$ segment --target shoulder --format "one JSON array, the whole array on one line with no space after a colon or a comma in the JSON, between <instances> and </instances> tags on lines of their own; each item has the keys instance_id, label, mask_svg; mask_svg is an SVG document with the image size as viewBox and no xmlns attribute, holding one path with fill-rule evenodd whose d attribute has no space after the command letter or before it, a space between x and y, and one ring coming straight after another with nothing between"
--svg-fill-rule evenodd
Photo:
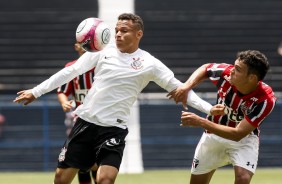
<instances>
[{"instance_id":1,"label":"shoulder","mask_svg":"<svg viewBox=\"0 0 282 184\"><path fill-rule=\"evenodd\" d=\"M273 100L272 99L278 100L277 99L274 93L272 88L270 86L263 82L262 83L261 81L259 86L261 90L261 96L263 96L267 99Z\"/></svg>"},{"instance_id":2,"label":"shoulder","mask_svg":"<svg viewBox=\"0 0 282 184\"><path fill-rule=\"evenodd\" d=\"M266 84L262 82L260 82L257 92L255 93L253 97L252 97L249 99L255 101L256 104L261 104L262 107L263 105L265 109L271 109L275 106L277 99L271 87Z\"/></svg>"},{"instance_id":3,"label":"shoulder","mask_svg":"<svg viewBox=\"0 0 282 184\"><path fill-rule=\"evenodd\" d=\"M144 50L140 49L139 50L138 55L140 56L137 56L141 58L149 63L151 64L149 65L156 65L156 66L160 65L164 65L163 62L148 52Z\"/></svg>"}]
</instances>

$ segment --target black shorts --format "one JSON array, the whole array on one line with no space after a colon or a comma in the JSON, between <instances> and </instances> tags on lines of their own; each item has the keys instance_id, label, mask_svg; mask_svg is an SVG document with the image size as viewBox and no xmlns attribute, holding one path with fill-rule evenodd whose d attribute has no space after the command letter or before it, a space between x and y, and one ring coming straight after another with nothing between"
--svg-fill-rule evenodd
<instances>
[{"instance_id":1,"label":"black shorts","mask_svg":"<svg viewBox=\"0 0 282 184\"><path fill-rule=\"evenodd\" d=\"M105 127L96 125L83 120L78 118L73 128L62 149L58 159L58 168L67 168L71 167L80 169L82 171L88 171L95 163L98 165L109 165L115 167L119 169L121 162L125 145L125 138L128 133L128 129L123 129L116 127Z\"/></svg>"}]
</instances>

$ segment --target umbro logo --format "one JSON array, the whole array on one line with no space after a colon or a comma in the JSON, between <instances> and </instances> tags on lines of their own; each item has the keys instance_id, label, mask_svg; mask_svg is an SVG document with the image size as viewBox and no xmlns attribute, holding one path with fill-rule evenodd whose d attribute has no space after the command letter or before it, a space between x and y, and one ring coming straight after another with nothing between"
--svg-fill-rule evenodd
<instances>
[{"instance_id":1,"label":"umbro logo","mask_svg":"<svg viewBox=\"0 0 282 184\"><path fill-rule=\"evenodd\" d=\"M106 140L106 142L105 142L107 146L115 146L120 144L120 140L118 138L118 140L115 138L111 138L110 140Z\"/></svg>"}]
</instances>

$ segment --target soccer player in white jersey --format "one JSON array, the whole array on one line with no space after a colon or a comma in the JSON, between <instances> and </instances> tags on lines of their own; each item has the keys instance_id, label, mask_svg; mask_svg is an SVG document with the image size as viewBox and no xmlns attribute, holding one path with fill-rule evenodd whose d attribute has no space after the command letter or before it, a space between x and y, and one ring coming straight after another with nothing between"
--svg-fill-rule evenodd
<instances>
[{"instance_id":1,"label":"soccer player in white jersey","mask_svg":"<svg viewBox=\"0 0 282 184\"><path fill-rule=\"evenodd\" d=\"M205 119L189 112L183 112L181 118L182 126L195 126L202 127L206 130L198 144L192 164L190 184L208 184L217 168L228 164L232 164L234 168L235 178L235 184L249 184L257 166L259 145L259 127L263 121L272 111L276 102L276 98L270 86L262 82L269 68L269 64L265 55L253 49L237 53L237 58L234 65L222 63L211 63L203 65L194 72L186 82L184 86L180 86L179 88L168 95L177 102L182 102L185 106L188 91L205 79L209 78L214 83L218 89L217 94L217 104L224 104L226 114L214 116L210 115Z\"/></svg>"},{"instance_id":2,"label":"soccer player in white jersey","mask_svg":"<svg viewBox=\"0 0 282 184\"><path fill-rule=\"evenodd\" d=\"M151 81L155 82L161 87L170 92L183 84L175 78L173 72L169 69L160 61L145 51L139 48L139 43L143 35L144 27L142 19L138 16L133 14L124 13L119 16L115 30L115 45L107 46L104 50L94 53L87 52L80 57L74 64L61 70L42 83L32 89L20 91L14 102L22 103L26 105L42 95L71 80L75 77L95 67L95 79L82 104L74 112L78 117L68 139L62 149L58 159L58 164L55 175L54 184L67 184L71 183L79 169L87 171L96 163L98 164L97 181L100 184L113 184L117 176L122 157L125 144L125 138L128 132L127 123L130 113L130 109L143 89ZM192 106L205 113L221 113L223 108L214 108L208 103L199 98L192 90L189 93L188 105Z\"/></svg>"}]
</instances>

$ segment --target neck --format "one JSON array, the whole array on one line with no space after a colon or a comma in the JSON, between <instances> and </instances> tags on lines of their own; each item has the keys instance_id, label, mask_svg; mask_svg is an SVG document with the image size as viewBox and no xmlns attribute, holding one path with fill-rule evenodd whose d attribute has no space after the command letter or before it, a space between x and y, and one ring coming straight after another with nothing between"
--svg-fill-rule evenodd
<instances>
[{"instance_id":1,"label":"neck","mask_svg":"<svg viewBox=\"0 0 282 184\"><path fill-rule=\"evenodd\" d=\"M247 87L239 88L236 89L243 95L247 95L251 93L256 90L259 84L259 82L257 83L252 85L248 84L250 85L247 85Z\"/></svg>"}]
</instances>

